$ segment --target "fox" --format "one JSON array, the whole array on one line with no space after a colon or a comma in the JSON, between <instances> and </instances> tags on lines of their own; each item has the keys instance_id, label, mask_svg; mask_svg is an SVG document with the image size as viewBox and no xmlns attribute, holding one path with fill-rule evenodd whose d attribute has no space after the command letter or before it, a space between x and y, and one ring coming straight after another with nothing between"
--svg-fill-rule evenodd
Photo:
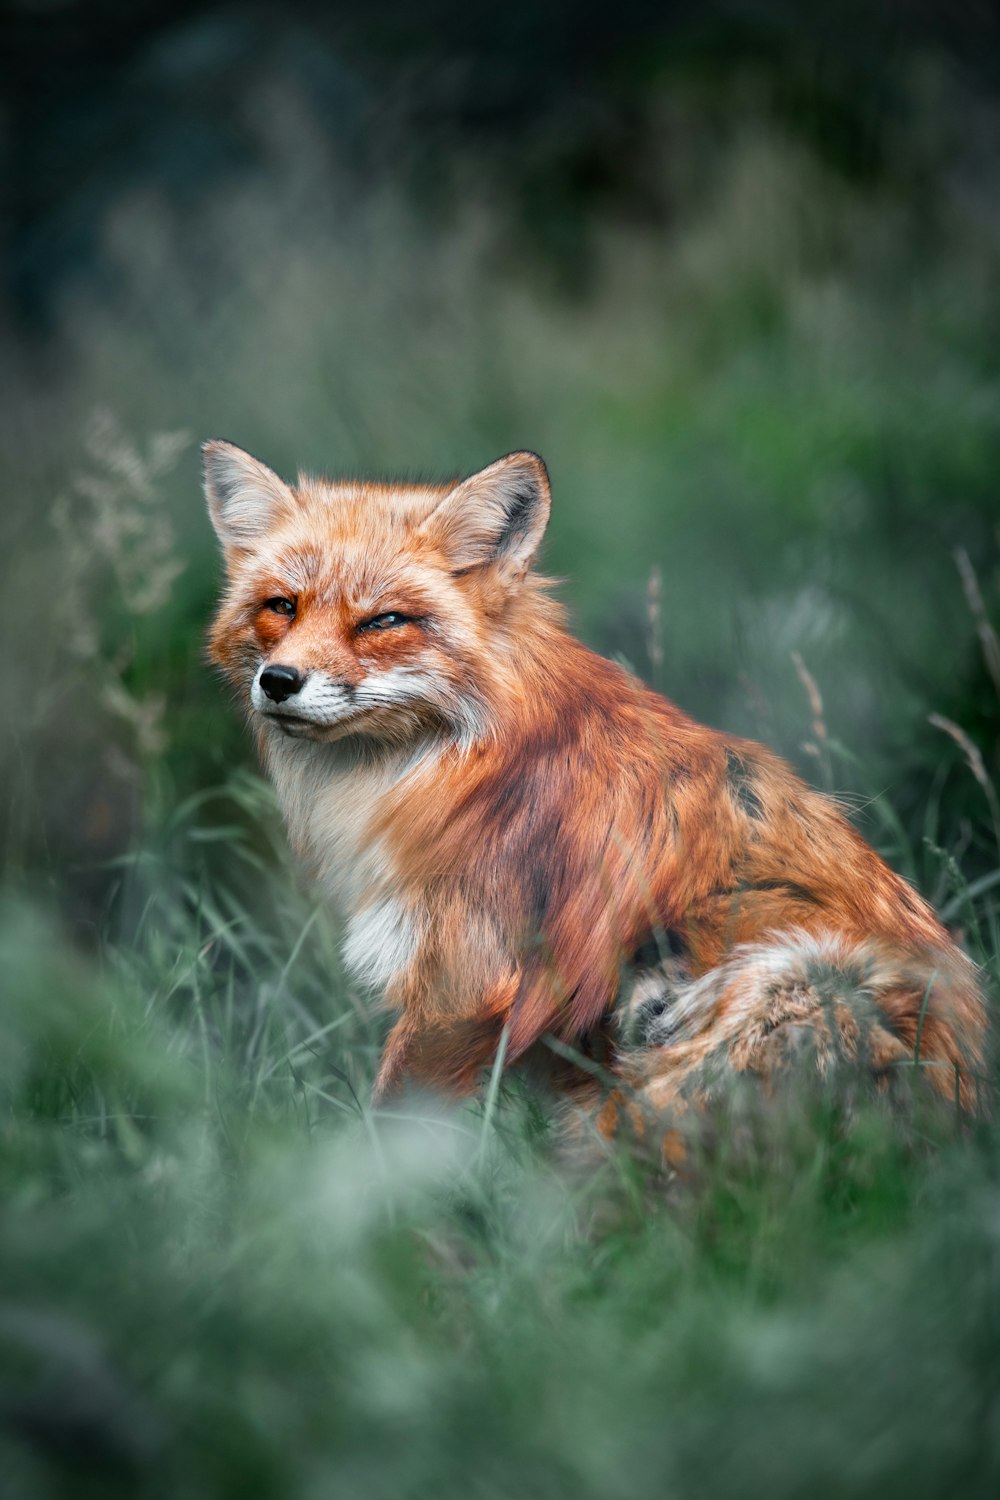
<instances>
[{"instance_id":1,"label":"fox","mask_svg":"<svg viewBox=\"0 0 1000 1500\"><path fill-rule=\"evenodd\" d=\"M299 477L293 485L229 441L203 444L205 498L223 554L225 585L209 634L209 653L242 702L300 863L343 922L343 962L354 981L394 1014L372 1094L386 1106L411 1086L467 1097L489 1069L542 1064L558 1093L606 1075L616 1087L594 1096L598 1131L611 1137L629 1112L666 1111L722 1073L766 1080L806 1034L821 1073L836 1054L854 1058L878 1081L916 1060L933 1089L975 1111L986 1035L986 1010L977 970L923 899L858 833L833 797L812 788L768 747L701 725L622 666L593 653L571 633L551 583L535 566L551 507L549 472L534 452L514 451L468 477L445 483Z\"/></svg>"}]
</instances>

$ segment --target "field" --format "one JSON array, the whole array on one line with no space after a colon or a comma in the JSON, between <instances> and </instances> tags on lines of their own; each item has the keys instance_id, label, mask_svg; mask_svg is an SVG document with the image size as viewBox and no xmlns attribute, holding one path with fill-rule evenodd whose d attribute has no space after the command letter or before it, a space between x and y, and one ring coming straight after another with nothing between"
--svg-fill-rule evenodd
<instances>
[{"instance_id":1,"label":"field","mask_svg":"<svg viewBox=\"0 0 1000 1500\"><path fill-rule=\"evenodd\" d=\"M259 128L266 164L186 210L152 194L118 200L101 225L105 274L64 285L45 343L2 351L5 514L4 886L0 927L0 1471L9 1500L98 1495L620 1500L622 1496L995 1496L1000 1482L1000 1139L995 1126L927 1108L915 1062L911 1104L896 1115L799 1080L767 1109L734 1096L686 1184L623 1149L584 1174L559 1155L549 1103L515 1079L492 1078L478 1102L381 1120L367 1102L386 1021L343 977L335 923L298 879L239 716L202 656L219 566L199 492L197 440L228 436L279 470L453 474L520 445L540 450L553 473L553 524L545 555L581 632L712 724L767 740L847 804L866 836L931 898L983 968L992 1002L1000 984L1000 534L998 386L1000 229L995 118L980 101L975 133L948 126L974 109L942 76L918 78L924 128L895 141L892 173L845 174L751 102L721 123L676 100L655 170L671 215L653 224L589 211L568 259L535 241L476 162L456 153L433 211L398 185L359 187L281 96Z\"/></svg>"}]
</instances>

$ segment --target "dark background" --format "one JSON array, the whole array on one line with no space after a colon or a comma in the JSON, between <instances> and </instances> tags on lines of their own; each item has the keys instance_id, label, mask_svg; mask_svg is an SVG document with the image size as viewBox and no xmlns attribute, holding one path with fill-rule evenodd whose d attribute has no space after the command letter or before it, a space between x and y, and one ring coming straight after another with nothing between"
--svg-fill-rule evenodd
<instances>
[{"instance_id":1,"label":"dark background","mask_svg":"<svg viewBox=\"0 0 1000 1500\"><path fill-rule=\"evenodd\" d=\"M543 238L566 251L569 225L599 207L644 220L668 220L672 207L648 164L650 96L664 77L704 91L706 111L724 120L731 93L752 76L761 105L838 168L858 178L901 170L894 148L907 129L918 129L919 101L907 96L906 65L919 56L935 58L979 96L994 97L998 85L1000 18L989 4L873 3L649 3L471 6L440 0L419 8L385 1L366 10L344 4L77 3L6 4L0 77L4 126L3 218L6 225L5 274L10 305L25 332L43 331L63 280L100 273L99 226L111 200L141 180L196 212L201 196L261 164L258 143L241 119L261 77L280 75L303 97L317 130L338 144L359 173L404 175L431 196L441 185L441 156L461 142L512 192L519 213Z\"/></svg>"}]
</instances>

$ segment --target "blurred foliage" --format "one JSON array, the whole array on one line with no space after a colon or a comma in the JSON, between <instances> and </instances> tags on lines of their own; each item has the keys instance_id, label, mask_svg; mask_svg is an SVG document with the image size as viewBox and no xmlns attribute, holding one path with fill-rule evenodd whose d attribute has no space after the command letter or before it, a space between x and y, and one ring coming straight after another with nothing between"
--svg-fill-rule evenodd
<instances>
[{"instance_id":1,"label":"blurred foliage","mask_svg":"<svg viewBox=\"0 0 1000 1500\"><path fill-rule=\"evenodd\" d=\"M544 555L583 633L713 724L766 739L850 804L864 833L928 893L997 985L1000 867L995 814L1000 765L999 128L995 19L985 7L729 4L472 10L285 6L122 5L9 7L4 89L7 215L0 350L7 712L0 727L4 856L0 1028L0 1467L8 1495L663 1495L993 1495L998 1475L997 1135L912 1106L896 1117L813 1090L757 1112L733 1100L687 1187L622 1151L586 1178L558 1156L546 1103L513 1081L491 1103L379 1121L366 1104L385 1022L344 981L333 922L300 887L240 722L202 657L219 565L198 489L197 440L227 435L282 471L455 474L521 445L541 450L554 476L554 519Z\"/></svg>"}]
</instances>

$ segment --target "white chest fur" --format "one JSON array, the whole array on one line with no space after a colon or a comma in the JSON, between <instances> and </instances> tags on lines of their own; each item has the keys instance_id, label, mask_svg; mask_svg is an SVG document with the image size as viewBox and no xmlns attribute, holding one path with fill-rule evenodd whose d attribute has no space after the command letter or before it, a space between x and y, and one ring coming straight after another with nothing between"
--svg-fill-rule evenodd
<instances>
[{"instance_id":1,"label":"white chest fur","mask_svg":"<svg viewBox=\"0 0 1000 1500\"><path fill-rule=\"evenodd\" d=\"M419 923L414 912L396 896L388 895L379 898L357 911L349 921L343 949L344 961L355 980L373 990L382 991L412 961L419 945Z\"/></svg>"},{"instance_id":2,"label":"white chest fur","mask_svg":"<svg viewBox=\"0 0 1000 1500\"><path fill-rule=\"evenodd\" d=\"M383 990L412 959L418 949L422 923L403 891L386 840L370 832L385 798L397 790L404 779L425 771L438 752L436 746L396 753L376 760L362 760L341 746L276 740L267 747L267 761L292 841L304 853L332 906L348 921L342 955L355 980L374 990Z\"/></svg>"}]
</instances>

